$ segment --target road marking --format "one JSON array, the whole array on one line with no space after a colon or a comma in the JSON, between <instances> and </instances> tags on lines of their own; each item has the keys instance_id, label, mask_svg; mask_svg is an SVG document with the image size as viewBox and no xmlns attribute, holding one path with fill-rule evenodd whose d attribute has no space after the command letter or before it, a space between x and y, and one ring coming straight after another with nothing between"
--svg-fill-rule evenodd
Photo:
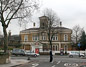
<instances>
[{"instance_id":1,"label":"road marking","mask_svg":"<svg viewBox=\"0 0 86 67\"><path fill-rule=\"evenodd\" d=\"M74 63L65 63L64 66L68 66L69 67L69 66L74 67L78 67L78 64Z\"/></svg>"},{"instance_id":2,"label":"road marking","mask_svg":"<svg viewBox=\"0 0 86 67\"><path fill-rule=\"evenodd\" d=\"M51 67L55 67L55 65L54 65Z\"/></svg>"},{"instance_id":3,"label":"road marking","mask_svg":"<svg viewBox=\"0 0 86 67\"><path fill-rule=\"evenodd\" d=\"M58 61L57 65L58 64L62 61Z\"/></svg>"},{"instance_id":4,"label":"road marking","mask_svg":"<svg viewBox=\"0 0 86 67\"><path fill-rule=\"evenodd\" d=\"M34 63L36 64L32 64L32 67L35 67L39 65L40 64Z\"/></svg>"},{"instance_id":5,"label":"road marking","mask_svg":"<svg viewBox=\"0 0 86 67\"><path fill-rule=\"evenodd\" d=\"M33 66L31 67L35 67L37 66Z\"/></svg>"}]
</instances>

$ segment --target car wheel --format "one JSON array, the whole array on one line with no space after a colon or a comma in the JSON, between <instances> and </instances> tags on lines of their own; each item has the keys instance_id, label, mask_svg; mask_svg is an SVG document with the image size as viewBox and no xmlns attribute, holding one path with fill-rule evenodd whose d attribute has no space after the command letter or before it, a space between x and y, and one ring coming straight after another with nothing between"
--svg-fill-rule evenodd
<instances>
[{"instance_id":1,"label":"car wheel","mask_svg":"<svg viewBox=\"0 0 86 67\"><path fill-rule=\"evenodd\" d=\"M68 56L71 58L73 58L73 55Z\"/></svg>"},{"instance_id":2,"label":"car wheel","mask_svg":"<svg viewBox=\"0 0 86 67\"><path fill-rule=\"evenodd\" d=\"M38 55L35 54L34 56L36 57Z\"/></svg>"},{"instance_id":3,"label":"car wheel","mask_svg":"<svg viewBox=\"0 0 86 67\"><path fill-rule=\"evenodd\" d=\"M80 57L85 57L82 55L80 55Z\"/></svg>"}]
</instances>

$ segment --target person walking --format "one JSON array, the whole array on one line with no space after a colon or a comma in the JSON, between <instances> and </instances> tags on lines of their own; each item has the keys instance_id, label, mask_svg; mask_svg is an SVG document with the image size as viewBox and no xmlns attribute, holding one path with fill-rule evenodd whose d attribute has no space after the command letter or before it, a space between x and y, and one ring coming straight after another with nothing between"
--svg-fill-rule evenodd
<instances>
[{"instance_id":1,"label":"person walking","mask_svg":"<svg viewBox=\"0 0 86 67\"><path fill-rule=\"evenodd\" d=\"M50 50L50 62L54 61L53 60L52 50L51 52Z\"/></svg>"}]
</instances>

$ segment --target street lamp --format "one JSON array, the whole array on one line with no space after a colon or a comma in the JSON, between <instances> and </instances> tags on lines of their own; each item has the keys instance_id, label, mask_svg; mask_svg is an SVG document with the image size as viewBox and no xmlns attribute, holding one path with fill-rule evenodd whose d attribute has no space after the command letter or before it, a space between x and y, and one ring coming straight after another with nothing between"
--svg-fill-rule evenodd
<instances>
[{"instance_id":1,"label":"street lamp","mask_svg":"<svg viewBox=\"0 0 86 67\"><path fill-rule=\"evenodd\" d=\"M81 44L79 43L78 42L79 52L79 58L80 56L80 48Z\"/></svg>"}]
</instances>

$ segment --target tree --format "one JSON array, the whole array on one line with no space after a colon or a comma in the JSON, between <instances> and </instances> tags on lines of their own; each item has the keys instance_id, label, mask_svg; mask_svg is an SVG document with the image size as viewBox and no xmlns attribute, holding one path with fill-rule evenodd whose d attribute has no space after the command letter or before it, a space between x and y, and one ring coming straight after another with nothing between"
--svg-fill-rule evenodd
<instances>
[{"instance_id":1,"label":"tree","mask_svg":"<svg viewBox=\"0 0 86 67\"><path fill-rule=\"evenodd\" d=\"M80 40L81 45L81 49L84 50L86 49L86 38L85 31L83 30Z\"/></svg>"},{"instance_id":2,"label":"tree","mask_svg":"<svg viewBox=\"0 0 86 67\"><path fill-rule=\"evenodd\" d=\"M46 26L45 30L47 31L48 39L50 46L50 61L51 63L53 59L52 54L52 43L53 35L54 37L57 32L57 30L55 29L58 25L59 21L59 18L58 18L56 13L51 9L46 9L44 10L44 14L47 18L48 16L48 26Z\"/></svg>"},{"instance_id":3,"label":"tree","mask_svg":"<svg viewBox=\"0 0 86 67\"><path fill-rule=\"evenodd\" d=\"M38 5L37 0L0 0L0 6L1 4L0 8L1 7L0 13L1 17L0 23L1 22L3 28L4 38L4 52L7 52L8 47L8 43L7 30L8 27L11 22L11 20L16 19L22 20L20 21L26 20L31 17L32 14L34 10L38 9L39 3ZM21 24L23 23L18 22Z\"/></svg>"},{"instance_id":4,"label":"tree","mask_svg":"<svg viewBox=\"0 0 86 67\"><path fill-rule=\"evenodd\" d=\"M77 45L82 34L83 28L82 29L79 25L75 25L72 30L72 39L73 43Z\"/></svg>"}]
</instances>

